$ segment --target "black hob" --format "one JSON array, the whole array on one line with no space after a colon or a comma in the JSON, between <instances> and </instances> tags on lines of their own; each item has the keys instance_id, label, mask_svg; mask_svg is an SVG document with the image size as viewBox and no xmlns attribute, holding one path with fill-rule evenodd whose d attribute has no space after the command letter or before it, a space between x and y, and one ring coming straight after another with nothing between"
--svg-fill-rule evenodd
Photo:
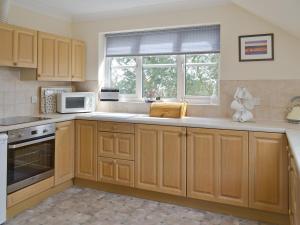
<instances>
[{"instance_id":1,"label":"black hob","mask_svg":"<svg viewBox=\"0 0 300 225\"><path fill-rule=\"evenodd\" d=\"M50 118L40 117L19 116L17 117L9 117L0 119L0 126L7 126L19 124L34 122L45 120L47 120Z\"/></svg>"}]
</instances>

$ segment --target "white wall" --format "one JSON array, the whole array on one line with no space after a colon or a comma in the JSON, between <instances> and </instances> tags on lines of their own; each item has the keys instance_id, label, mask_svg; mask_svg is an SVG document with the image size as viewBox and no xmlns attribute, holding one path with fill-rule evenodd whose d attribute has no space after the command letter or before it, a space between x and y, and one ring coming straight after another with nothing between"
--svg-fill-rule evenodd
<instances>
[{"instance_id":1,"label":"white wall","mask_svg":"<svg viewBox=\"0 0 300 225\"><path fill-rule=\"evenodd\" d=\"M204 8L191 11L172 12L112 19L104 19L92 22L84 22L74 23L72 30L74 37L84 40L87 44L87 80L97 80L98 74L98 64L103 62L104 42L103 34L98 40L99 33L127 30L145 29L166 27L183 26L217 23L221 23L221 52L222 56L221 67L221 80L265 80L300 79L300 68L299 64L300 54L300 40L277 27L255 16L232 4L221 6L208 8ZM275 61L261 62L246 62L240 63L238 60L238 35L258 34L261 33L275 33ZM98 58L98 48L100 53Z\"/></svg>"},{"instance_id":2,"label":"white wall","mask_svg":"<svg viewBox=\"0 0 300 225\"><path fill-rule=\"evenodd\" d=\"M65 20L67 19L62 19L45 15L37 12L22 8L12 4L10 8L10 10L8 18L8 22L15 25L33 29L46 32L52 33L65 36L71 36L72 34L72 30L71 21Z\"/></svg>"}]
</instances>

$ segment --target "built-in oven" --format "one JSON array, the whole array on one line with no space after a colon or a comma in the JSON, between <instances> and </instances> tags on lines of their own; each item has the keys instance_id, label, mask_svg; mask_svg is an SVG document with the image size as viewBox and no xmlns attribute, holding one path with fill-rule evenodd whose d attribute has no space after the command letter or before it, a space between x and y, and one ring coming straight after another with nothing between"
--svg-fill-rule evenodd
<instances>
[{"instance_id":1,"label":"built-in oven","mask_svg":"<svg viewBox=\"0 0 300 225\"><path fill-rule=\"evenodd\" d=\"M7 168L7 192L11 193L38 182L54 175L55 138L55 124L47 124L38 126L9 131L8 134Z\"/></svg>"}]
</instances>

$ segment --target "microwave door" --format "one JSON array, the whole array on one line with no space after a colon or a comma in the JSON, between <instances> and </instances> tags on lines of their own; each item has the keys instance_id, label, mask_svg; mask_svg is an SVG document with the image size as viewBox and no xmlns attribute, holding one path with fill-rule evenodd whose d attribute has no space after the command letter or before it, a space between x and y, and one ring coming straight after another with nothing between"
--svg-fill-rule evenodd
<instances>
[{"instance_id":1,"label":"microwave door","mask_svg":"<svg viewBox=\"0 0 300 225\"><path fill-rule=\"evenodd\" d=\"M66 112L81 112L85 111L85 108L86 100L84 96L80 96L76 97L66 97L65 102L65 106Z\"/></svg>"}]
</instances>

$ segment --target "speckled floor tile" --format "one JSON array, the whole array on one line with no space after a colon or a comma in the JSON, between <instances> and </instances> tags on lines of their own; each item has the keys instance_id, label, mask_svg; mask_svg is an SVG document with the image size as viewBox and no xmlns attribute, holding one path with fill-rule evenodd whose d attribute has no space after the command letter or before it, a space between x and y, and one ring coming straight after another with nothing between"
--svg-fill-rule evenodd
<instances>
[{"instance_id":1,"label":"speckled floor tile","mask_svg":"<svg viewBox=\"0 0 300 225\"><path fill-rule=\"evenodd\" d=\"M5 225L265 225L267 224L254 221L246 220L230 216L202 211L184 207L136 198L127 196L103 192L86 188L73 187L63 192L50 197L34 208L27 210L16 217L8 221Z\"/></svg>"}]
</instances>

